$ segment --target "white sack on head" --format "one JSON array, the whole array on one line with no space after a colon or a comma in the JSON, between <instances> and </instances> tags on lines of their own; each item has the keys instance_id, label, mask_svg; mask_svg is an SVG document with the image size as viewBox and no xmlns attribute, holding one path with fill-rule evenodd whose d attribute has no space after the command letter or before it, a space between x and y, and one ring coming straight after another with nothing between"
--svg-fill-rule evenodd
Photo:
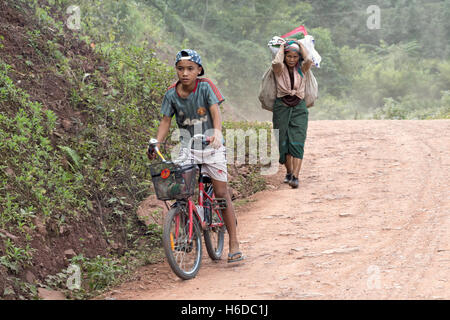
<instances>
[{"instance_id":1,"label":"white sack on head","mask_svg":"<svg viewBox=\"0 0 450 320\"><path fill-rule=\"evenodd\" d=\"M322 59L320 55L315 49L315 41L313 36L309 35L308 35L304 37L306 38L300 40L300 41L305 47L308 51L311 59L312 60L314 65L318 68L320 68L320 64ZM272 59L274 59L279 50L280 45L286 42L283 38L276 36L275 36L269 41L268 46L272 54Z\"/></svg>"}]
</instances>

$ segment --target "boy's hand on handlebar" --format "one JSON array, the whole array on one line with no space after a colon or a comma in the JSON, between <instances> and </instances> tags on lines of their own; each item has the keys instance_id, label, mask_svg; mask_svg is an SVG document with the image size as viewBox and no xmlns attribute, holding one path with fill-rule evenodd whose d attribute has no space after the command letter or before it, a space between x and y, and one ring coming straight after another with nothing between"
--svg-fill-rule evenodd
<instances>
[{"instance_id":1,"label":"boy's hand on handlebar","mask_svg":"<svg viewBox=\"0 0 450 320\"><path fill-rule=\"evenodd\" d=\"M216 130L215 129L215 134L209 138L209 142L211 146L215 149L217 149L221 147L222 145L222 134L220 131Z\"/></svg>"},{"instance_id":2,"label":"boy's hand on handlebar","mask_svg":"<svg viewBox=\"0 0 450 320\"><path fill-rule=\"evenodd\" d=\"M146 153L149 160L154 160L156 158L156 154L155 149L150 146L149 147L147 150L147 153Z\"/></svg>"},{"instance_id":3,"label":"boy's hand on handlebar","mask_svg":"<svg viewBox=\"0 0 450 320\"><path fill-rule=\"evenodd\" d=\"M156 152L158 148L159 143L158 142L156 139L151 139L149 143L149 145L147 151L147 156L149 159L150 160L154 160L157 156L157 152Z\"/></svg>"}]
</instances>

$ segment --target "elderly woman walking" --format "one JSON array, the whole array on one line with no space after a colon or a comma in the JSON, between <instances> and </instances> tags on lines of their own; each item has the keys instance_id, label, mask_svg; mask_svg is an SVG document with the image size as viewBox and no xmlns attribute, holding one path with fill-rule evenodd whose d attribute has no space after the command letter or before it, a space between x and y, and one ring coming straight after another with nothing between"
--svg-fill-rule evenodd
<instances>
[{"instance_id":1,"label":"elderly woman walking","mask_svg":"<svg viewBox=\"0 0 450 320\"><path fill-rule=\"evenodd\" d=\"M289 184L293 188L298 188L299 184L298 179L304 153L304 147L307 134L309 112L306 105L305 98L305 83L304 76L310 69L313 63L307 50L300 41L292 40L288 40L286 43L282 44L275 58L272 63L272 67L277 83L277 97L274 104L273 111L273 128L279 130L279 151L280 157L279 162L285 165L287 172L284 182Z\"/></svg>"}]
</instances>

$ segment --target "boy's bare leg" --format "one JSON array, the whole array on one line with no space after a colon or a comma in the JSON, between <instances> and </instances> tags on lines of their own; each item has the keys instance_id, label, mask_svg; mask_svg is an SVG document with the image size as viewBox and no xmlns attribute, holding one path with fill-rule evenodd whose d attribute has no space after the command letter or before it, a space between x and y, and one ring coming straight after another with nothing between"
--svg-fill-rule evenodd
<instances>
[{"instance_id":1,"label":"boy's bare leg","mask_svg":"<svg viewBox=\"0 0 450 320\"><path fill-rule=\"evenodd\" d=\"M216 198L222 198L226 199L227 203L227 208L222 211L223 216L224 220L229 236L229 249L230 255L239 251L239 242L237 238L237 234L236 219L234 209L229 192L228 191L227 182L217 181L219 180L212 179L213 183L214 191Z\"/></svg>"}]
</instances>

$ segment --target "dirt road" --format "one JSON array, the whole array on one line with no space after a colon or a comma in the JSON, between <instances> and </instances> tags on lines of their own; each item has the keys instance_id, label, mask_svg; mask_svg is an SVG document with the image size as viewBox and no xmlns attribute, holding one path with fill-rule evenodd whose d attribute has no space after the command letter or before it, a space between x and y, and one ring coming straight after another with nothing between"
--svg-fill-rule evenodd
<instances>
[{"instance_id":1,"label":"dirt road","mask_svg":"<svg viewBox=\"0 0 450 320\"><path fill-rule=\"evenodd\" d=\"M139 270L138 280L127 283L106 294L102 298L129 299L450 299L450 121L324 121L310 122L304 164L300 178L301 186L297 191L280 183L285 174L284 169L270 179L269 190L254 195L246 205L238 208L240 243L246 258L244 263L233 265L226 262L226 250L222 261L214 263L205 254L202 267L197 277L190 281L179 280L165 263L146 266Z\"/></svg>"}]
</instances>

